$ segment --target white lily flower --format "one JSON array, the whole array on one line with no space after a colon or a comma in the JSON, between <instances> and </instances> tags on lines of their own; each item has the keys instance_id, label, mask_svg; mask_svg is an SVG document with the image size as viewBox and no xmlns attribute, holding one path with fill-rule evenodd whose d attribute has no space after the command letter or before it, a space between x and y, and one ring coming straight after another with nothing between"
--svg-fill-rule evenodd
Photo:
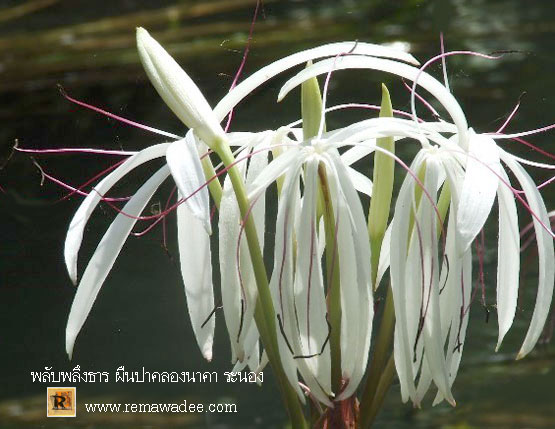
<instances>
[{"instance_id":1,"label":"white lily flower","mask_svg":"<svg viewBox=\"0 0 555 429\"><path fill-rule=\"evenodd\" d=\"M341 327L342 378L348 383L337 400L351 397L363 376L368 358L373 312L372 290L369 267L370 251L363 210L347 166L341 158L330 134L288 147L263 170L249 187L249 198L255 198L281 175L285 177L279 201L274 252L274 267L270 284L278 320L278 340L282 362L292 386L298 386L297 370L309 388L313 396L323 403L330 405L330 397L339 392L331 392L330 355L328 342L330 333L327 321L326 293L324 289L321 254L324 238L319 231L316 213L319 166L324 166L329 182L334 214L337 224L337 250L341 283L341 304L346 310L342 312ZM301 177L304 185L304 191L302 197L299 189Z\"/></svg>"},{"instance_id":2,"label":"white lily flower","mask_svg":"<svg viewBox=\"0 0 555 429\"><path fill-rule=\"evenodd\" d=\"M497 300L499 331L497 350L514 320L518 295L520 242L516 199L525 202L511 187L507 167L519 183L533 220L538 249L539 283L535 309L518 358L525 356L535 346L545 323L552 299L555 276L555 258L548 214L542 197L521 164L538 165L511 155L497 146L495 139L508 136L477 134L469 127L464 112L447 87L419 68L411 55L383 46L350 42L332 44L296 53L266 66L232 89L212 110L197 86L172 58L144 29L138 28L137 43L142 63L153 85L173 112L190 128L185 138L154 146L133 155L96 185L80 206L71 223L66 241L65 258L72 281L77 282L77 259L86 223L103 196L126 174L150 160L165 157L166 164L139 188L109 227L84 271L71 309L65 338L70 357L77 337L112 266L135 223L158 187L171 175L178 187L178 199L186 199L177 209L179 255L189 313L197 343L206 359L211 360L215 322L210 241L211 229L208 190L199 155L207 146L217 150L223 145L238 146L236 167L247 188L250 207L260 247L264 248L266 189L279 179L280 188L270 289L277 318L276 333L280 359L285 375L304 403L301 377L312 397L329 407L353 395L364 376L369 356L373 318L373 289L367 224L358 192L372 196L372 182L350 165L376 150L389 153L376 145L377 138L412 139L421 145L397 198L393 219L384 237L377 270L378 283L389 265L395 312L394 358L403 400L419 406L432 383L438 388L434 404L444 400L456 404L451 389L460 364L468 324L472 270L472 242L483 228L498 197L499 217ZM287 68L323 58L288 80L279 93L278 101L305 80L340 69L369 69L387 72L410 80L436 97L453 121L421 122L412 111L413 119L373 118L327 133L321 129L318 136L305 140L301 129L290 126L261 133L225 133L219 122L254 89ZM248 245L242 237L243 222L230 177L224 180L218 227L222 301L236 371L248 366L256 372L268 362L260 353L259 336L254 317L258 291ZM321 261L326 244L324 222L319 222L317 206L319 188L325 175L336 225L334 251L339 265L341 321L340 341L341 391L333 391L330 345L329 294ZM446 223L438 208L440 191L447 193L449 212ZM268 151L273 151L273 160L268 164Z\"/></svg>"},{"instance_id":3,"label":"white lily flower","mask_svg":"<svg viewBox=\"0 0 555 429\"><path fill-rule=\"evenodd\" d=\"M123 208L105 234L89 262L79 283L69 316L66 331L66 347L68 354L72 355L75 340L85 321L94 303L102 285L121 250L124 243L144 208L156 190L171 173L178 187L180 196L185 194L188 198L178 209L179 242L182 272L189 304L189 312L199 345L205 357L210 360L214 325L213 319L203 327L203 323L214 307L211 274L211 269L205 265L210 263L209 235L206 231L209 227L208 195L193 133L188 133L186 137L173 143L164 143L147 148L132 156L97 184L81 204L70 224L65 244L65 258L68 271L73 282L77 284L77 259L85 227L92 213L105 194L119 181L132 170L151 160L166 157L168 164L163 167L136 192ZM190 244L193 236L197 247L192 255Z\"/></svg>"},{"instance_id":4,"label":"white lily flower","mask_svg":"<svg viewBox=\"0 0 555 429\"><path fill-rule=\"evenodd\" d=\"M537 238L539 262L539 283L536 304L528 332L518 355L521 359L535 346L545 323L553 296L555 260L553 249L553 238L545 205L532 180L520 165L521 160L498 147L493 139L511 136L475 134L468 126L462 110L448 88L423 71L408 65L370 57L346 56L321 61L303 70L285 84L280 93L280 99L295 86L312 77L335 70L353 68L376 69L393 73L412 80L436 97L451 116L455 124L440 121L432 123L379 118L355 123L336 134L348 144L359 145L352 149L362 154L366 147L368 153L374 149L377 128L381 130L381 136L418 139L424 148L410 167L416 172L425 164L424 196L415 204L415 179L408 175L398 197L389 242L384 242L384 254L389 255L396 316L395 361L404 401L411 398L417 406L433 380L439 390L435 403L444 398L455 404L450 389L458 369L469 315L472 251L470 245L484 225L491 212L496 195L499 202L499 224L497 302L499 329L498 349L515 316L519 281L519 232L515 196L501 161L509 168L521 185L532 214ZM437 191L446 180L452 192L444 258L440 265L438 259L438 238L435 234L438 220L432 209L436 203ZM380 259L380 275L386 264ZM415 226L409 229L411 215ZM443 134L452 134L448 140Z\"/></svg>"},{"instance_id":5,"label":"white lily flower","mask_svg":"<svg viewBox=\"0 0 555 429\"><path fill-rule=\"evenodd\" d=\"M157 188L171 173L178 188L178 199L187 198L177 211L180 263L192 326L200 348L206 359L211 360L214 328L214 318L208 317L214 310L210 245L211 233L208 192L205 186L206 181L200 161L198 147L205 146L195 137L194 133L205 142L213 145L226 140L243 140L245 136L226 136L201 92L188 76L156 41L143 29L137 29L137 42L141 58L152 83L170 107L193 131L188 132L184 139L153 146L136 153L97 184L80 206L70 224L64 250L65 260L72 282L77 283L77 261L85 227L92 213L105 194L120 180L131 171L143 164L154 159L165 157L167 164L134 195L114 221L104 236L88 264L79 284L69 317L66 332L66 350L71 357L76 338L92 307L100 289L137 219Z\"/></svg>"}]
</instances>

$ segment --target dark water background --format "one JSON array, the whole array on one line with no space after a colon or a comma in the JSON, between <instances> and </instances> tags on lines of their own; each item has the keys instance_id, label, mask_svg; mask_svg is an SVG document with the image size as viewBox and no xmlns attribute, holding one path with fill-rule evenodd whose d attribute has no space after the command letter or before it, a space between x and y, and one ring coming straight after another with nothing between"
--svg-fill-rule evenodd
<instances>
[{"instance_id":1,"label":"dark water background","mask_svg":"<svg viewBox=\"0 0 555 429\"><path fill-rule=\"evenodd\" d=\"M112 2L72 1L0 1L0 185L5 191L0 197L0 427L62 427L60 421L44 418L44 384L32 383L30 373L47 367L66 371L79 364L82 371L109 371L113 381L118 365L130 370L169 371L220 371L220 378L229 367L229 347L222 316L218 319L214 361L203 362L190 329L180 275L170 255L176 255L174 218L168 218L170 256L162 249L160 228L140 239L130 238L113 268L76 343L73 361L69 362L64 350L64 329L74 292L64 268L62 252L66 228L81 199L76 198L53 204L66 193L52 183L44 182L29 156L10 152L16 138L24 148L87 147L138 150L163 139L70 104L61 97L56 86L60 84L73 96L132 119L181 135L185 130L147 82L134 48L134 27L143 25L172 52L214 105L227 91L241 59L255 1L163 1L129 0ZM473 127L480 132L496 130L525 90L522 106L509 130L525 130L554 122L555 93L555 7L551 1L525 1L448 0L444 1L266 1L264 17L259 19L245 74L286 54L329 41L348 40L409 43L411 51L421 61L439 52L439 32L444 31L448 50L516 51L495 62L455 56L448 61L450 82ZM524 336L533 305L537 281L535 252L523 253L521 302L514 328L509 334L500 353L494 354L497 327L495 309L486 325L484 308L475 304L461 369L454 388L458 408L441 405L432 409L430 398L422 411L401 404L397 385L391 389L377 427L398 428L555 428L554 346L540 346L531 357L517 363L513 359ZM282 427L285 417L269 371L263 387L223 383L178 385L102 383L78 385L78 404L86 402L155 402L159 400L238 403L238 414L186 415L89 415L81 411L76 419L63 420L63 427ZM296 92L279 105L274 102L285 76L272 81L240 105L232 129L262 131L297 119L300 110ZM329 93L330 105L346 101L378 102L380 82L385 81L392 91L394 107L408 109L408 96L402 85L384 74L345 72L334 74ZM44 155L35 157L44 170L76 186L110 165L113 159L91 155ZM85 234L79 266L80 274L114 215L109 206L97 209ZM495 303L495 247L486 250L486 303ZM136 188L154 167L136 172L119 189L121 194ZM532 141L553 153L553 133L534 137ZM329 116L330 129L363 116L335 115ZM529 158L543 159L528 150L506 142L508 148ZM543 191L548 210L555 208L553 186ZM529 170L539 180L550 177L543 170ZM493 218L487 234L494 240L497 222ZM439 67L430 70L440 76Z\"/></svg>"}]
</instances>

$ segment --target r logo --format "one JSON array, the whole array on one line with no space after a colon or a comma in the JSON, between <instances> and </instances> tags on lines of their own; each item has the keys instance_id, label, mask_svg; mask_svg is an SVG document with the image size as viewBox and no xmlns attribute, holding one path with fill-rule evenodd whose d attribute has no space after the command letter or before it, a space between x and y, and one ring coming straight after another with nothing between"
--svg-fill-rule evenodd
<instances>
[{"instance_id":1,"label":"r logo","mask_svg":"<svg viewBox=\"0 0 555 429\"><path fill-rule=\"evenodd\" d=\"M47 390L47 417L76 417L76 387L49 387Z\"/></svg>"}]
</instances>

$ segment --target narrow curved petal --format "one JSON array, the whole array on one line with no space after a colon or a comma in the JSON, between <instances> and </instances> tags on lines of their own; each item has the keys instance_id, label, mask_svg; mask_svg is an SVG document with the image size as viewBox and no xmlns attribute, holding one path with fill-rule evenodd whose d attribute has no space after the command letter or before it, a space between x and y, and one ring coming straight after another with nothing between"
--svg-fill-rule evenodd
<instances>
[{"instance_id":1,"label":"narrow curved petal","mask_svg":"<svg viewBox=\"0 0 555 429\"><path fill-rule=\"evenodd\" d=\"M532 350L540 336L548 316L551 304L555 279L555 259L553 243L553 237L542 225L549 227L550 223L546 208L543 200L533 181L526 171L506 152L501 151L501 158L511 170L522 187L531 210L533 211L538 218L533 217L534 228L535 232L538 251L539 269L539 278L536 302L529 328L522 346L518 354L517 359L522 358Z\"/></svg>"},{"instance_id":2,"label":"narrow curved petal","mask_svg":"<svg viewBox=\"0 0 555 429\"><path fill-rule=\"evenodd\" d=\"M459 307L459 312L452 312L452 320L450 330L446 361L449 371L449 382L452 387L457 374L461 361L469 319L470 312L468 309L471 300L472 282L472 257L471 248L462 256L462 262L460 266L460 273L456 271L454 281L451 288L450 299L456 303L454 308ZM433 403L435 406L445 398L439 390Z\"/></svg>"},{"instance_id":3,"label":"narrow curved petal","mask_svg":"<svg viewBox=\"0 0 555 429\"><path fill-rule=\"evenodd\" d=\"M71 360L74 345L76 338L87 318L103 283L108 275L128 236L136 222L135 217L140 215L146 205L160 185L169 175L169 168L165 165L147 181L133 196L126 204L120 213L116 217L102 238L88 264L76 292L68 319L66 330L66 350Z\"/></svg>"},{"instance_id":4,"label":"narrow curved petal","mask_svg":"<svg viewBox=\"0 0 555 429\"><path fill-rule=\"evenodd\" d=\"M382 57L395 59L418 65L418 63L413 56L403 51L394 49L387 47L356 41L358 42L342 42L329 44L296 53L281 59L262 68L239 84L224 97L217 105L214 110L216 117L221 120L243 99L255 89L271 78L284 71L293 67L318 58L331 57L348 53L357 56L365 55L377 57Z\"/></svg>"},{"instance_id":5,"label":"narrow curved petal","mask_svg":"<svg viewBox=\"0 0 555 429\"><path fill-rule=\"evenodd\" d=\"M302 403L306 402L305 397L298 384L297 365L294 358L294 354L298 353L297 341L297 333L295 332L296 320L294 313L294 299L292 293L294 277L293 248L292 244L295 215L300 199L298 192L299 182L299 177L302 161L297 159L288 174L286 174L279 201L276 223L276 235L274 249L274 267L270 281L270 285L277 318L276 326L278 341L279 352L284 371L291 385L297 393Z\"/></svg>"},{"instance_id":6,"label":"narrow curved petal","mask_svg":"<svg viewBox=\"0 0 555 429\"><path fill-rule=\"evenodd\" d=\"M221 280L222 301L226 324L230 338L233 355L232 360L236 359L240 362L245 362L245 353L240 331L245 321L244 309L251 304L243 300L241 285L239 280L237 262L237 249L240 230L240 214L230 178L226 177L223 187L223 191L220 203L220 212L218 229L219 233L219 253ZM241 164L239 168L245 165Z\"/></svg>"},{"instance_id":7,"label":"narrow curved petal","mask_svg":"<svg viewBox=\"0 0 555 429\"><path fill-rule=\"evenodd\" d=\"M426 175L424 184L433 201L429 200L423 196L420 202L418 217L421 230L424 276L424 282L422 302L424 307L424 324L422 335L424 342L425 354L427 365L433 380L444 397L454 406L455 402L451 392L444 353L444 335L442 335L441 317L439 298L439 281L438 242L436 234L437 228L437 217L431 203L436 203L439 173L438 164L433 157L428 157L426 165Z\"/></svg>"},{"instance_id":8,"label":"narrow curved petal","mask_svg":"<svg viewBox=\"0 0 555 429\"><path fill-rule=\"evenodd\" d=\"M209 362L212 358L212 350L215 322L212 312L214 308L214 300L212 280L212 271L210 245L210 236L205 229L203 224L190 210L185 204L180 204L177 209L178 242L181 272L187 301L187 305L192 327L199 346L203 355ZM178 191L178 199L182 198Z\"/></svg>"},{"instance_id":9,"label":"narrow curved petal","mask_svg":"<svg viewBox=\"0 0 555 429\"><path fill-rule=\"evenodd\" d=\"M367 145L356 145L341 154L342 162L346 165L351 165L357 161L370 154L374 152L374 147ZM375 147L375 141L373 145Z\"/></svg>"},{"instance_id":10,"label":"narrow curved petal","mask_svg":"<svg viewBox=\"0 0 555 429\"><path fill-rule=\"evenodd\" d=\"M258 365L258 353L252 353L258 336L253 317L256 303L257 290L248 248L244 237L240 244L240 252L238 253L239 238L241 233L241 216L230 179L226 177L223 188L223 193L220 205L219 228L219 253L224 313L229 334L234 358L246 365L248 360L254 362L249 356L256 356L256 368ZM258 198L251 214L254 218L261 248L264 248L264 228L265 202L263 196ZM247 177L247 184L267 166L267 152L262 152L251 156ZM247 164L241 163L236 166L244 177ZM248 150L244 150L238 157L243 157ZM238 254L240 267L238 267L237 260ZM241 275L239 278L239 268Z\"/></svg>"},{"instance_id":11,"label":"narrow curved petal","mask_svg":"<svg viewBox=\"0 0 555 429\"><path fill-rule=\"evenodd\" d=\"M405 274L407 270L407 250L409 246L409 220L413 208L414 180L411 176L407 176L404 181L399 192L395 206L394 216L391 223L390 260L390 273L396 318L394 342L394 352L395 364L401 387L401 394L403 402L407 402L409 398L416 398L415 374L413 368L413 349L409 339L409 327L407 319L407 284ZM419 171L423 156L419 152L411 165L411 171Z\"/></svg>"},{"instance_id":12,"label":"narrow curved petal","mask_svg":"<svg viewBox=\"0 0 555 429\"><path fill-rule=\"evenodd\" d=\"M204 185L206 180L202 167L193 133L189 131L184 139L171 143L166 152L166 160L174 180L181 195L187 198L183 204L188 208L193 216L198 219L208 234L211 234L209 199L208 188Z\"/></svg>"},{"instance_id":13,"label":"narrow curved petal","mask_svg":"<svg viewBox=\"0 0 555 429\"><path fill-rule=\"evenodd\" d=\"M366 195L371 197L372 195L373 184L371 180L366 176L353 168L347 167L348 174L351 181L356 190Z\"/></svg>"},{"instance_id":14,"label":"narrow curved petal","mask_svg":"<svg viewBox=\"0 0 555 429\"><path fill-rule=\"evenodd\" d=\"M459 104L447 88L429 74L422 72L417 68L411 66L400 62L377 58L360 56L344 56L320 61L304 69L285 83L280 92L278 100L283 99L288 92L306 80L321 74L327 73L331 70L356 69L371 69L383 71L397 75L413 81L418 79L418 84L432 94L444 107L450 115L457 127L461 142L466 142L468 138L468 125L464 114Z\"/></svg>"},{"instance_id":15,"label":"narrow curved petal","mask_svg":"<svg viewBox=\"0 0 555 429\"><path fill-rule=\"evenodd\" d=\"M79 207L70 223L65 241L64 254L66 266L70 277L73 283L77 284L77 265L78 253L82 242L85 226L90 216L102 198L118 181L132 170L142 164L156 158L163 157L170 143L163 143L147 148L129 158L121 165L99 182L84 200Z\"/></svg>"},{"instance_id":16,"label":"narrow curved petal","mask_svg":"<svg viewBox=\"0 0 555 429\"><path fill-rule=\"evenodd\" d=\"M335 173L336 193L334 201L337 202L338 242L338 251L341 256L339 260L340 267L342 308L349 309L343 321L344 313L342 311L342 336L341 340L342 356L342 373L349 383L337 399L339 400L349 397L355 392L365 372L370 348L373 316L373 290L369 264L371 254L367 232L367 228L362 205L349 176L347 168L341 161L337 153L328 154L330 170Z\"/></svg>"},{"instance_id":17,"label":"narrow curved petal","mask_svg":"<svg viewBox=\"0 0 555 429\"><path fill-rule=\"evenodd\" d=\"M145 70L151 82L168 106L185 125L194 130L199 137L210 147L225 141L226 136L213 111L197 86L187 74L157 41L153 39L145 29L137 27L137 45L140 57Z\"/></svg>"},{"instance_id":18,"label":"narrow curved petal","mask_svg":"<svg viewBox=\"0 0 555 429\"><path fill-rule=\"evenodd\" d=\"M299 157L299 150L287 150L267 165L248 186L248 197L250 201L257 197L259 193L263 191L280 176L289 170L294 163L294 159Z\"/></svg>"},{"instance_id":19,"label":"narrow curved petal","mask_svg":"<svg viewBox=\"0 0 555 429\"><path fill-rule=\"evenodd\" d=\"M472 132L469 143L469 155L466 162L465 175L459 202L459 208L457 220L460 237L458 243L461 254L465 252L483 227L492 209L498 188L500 169L498 146L489 136L477 135Z\"/></svg>"},{"instance_id":20,"label":"narrow curved petal","mask_svg":"<svg viewBox=\"0 0 555 429\"><path fill-rule=\"evenodd\" d=\"M331 363L329 345L322 349L328 337L328 328L326 320L327 309L324 291L321 260L318 254L318 240L316 218L316 213L318 190L318 159L314 158L307 161L305 168L304 193L296 237L297 245L297 250L295 280L295 307L297 311L297 325L301 355L313 357L297 359L297 364L302 375L312 392L323 390L326 396L331 394Z\"/></svg>"},{"instance_id":21,"label":"narrow curved petal","mask_svg":"<svg viewBox=\"0 0 555 429\"><path fill-rule=\"evenodd\" d=\"M390 263L391 234L391 222L384 235L382 242L378 267L375 289L378 287L385 273L389 267Z\"/></svg>"},{"instance_id":22,"label":"narrow curved petal","mask_svg":"<svg viewBox=\"0 0 555 429\"><path fill-rule=\"evenodd\" d=\"M499 213L498 263L497 280L497 307L499 331L499 335L496 350L498 350L505 335L512 325L516 312L517 307L520 265L520 234L519 230L517 209L513 193L505 184L500 181L497 193L498 197ZM501 176L505 182L510 185L510 179L502 169Z\"/></svg>"}]
</instances>

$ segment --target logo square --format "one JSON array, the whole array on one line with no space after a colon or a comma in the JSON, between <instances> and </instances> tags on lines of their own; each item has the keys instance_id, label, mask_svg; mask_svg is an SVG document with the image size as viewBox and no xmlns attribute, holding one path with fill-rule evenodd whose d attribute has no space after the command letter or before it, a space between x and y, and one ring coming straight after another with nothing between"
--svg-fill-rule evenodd
<instances>
[{"instance_id":1,"label":"logo square","mask_svg":"<svg viewBox=\"0 0 555 429\"><path fill-rule=\"evenodd\" d=\"M47 417L76 417L76 387L47 387Z\"/></svg>"}]
</instances>

